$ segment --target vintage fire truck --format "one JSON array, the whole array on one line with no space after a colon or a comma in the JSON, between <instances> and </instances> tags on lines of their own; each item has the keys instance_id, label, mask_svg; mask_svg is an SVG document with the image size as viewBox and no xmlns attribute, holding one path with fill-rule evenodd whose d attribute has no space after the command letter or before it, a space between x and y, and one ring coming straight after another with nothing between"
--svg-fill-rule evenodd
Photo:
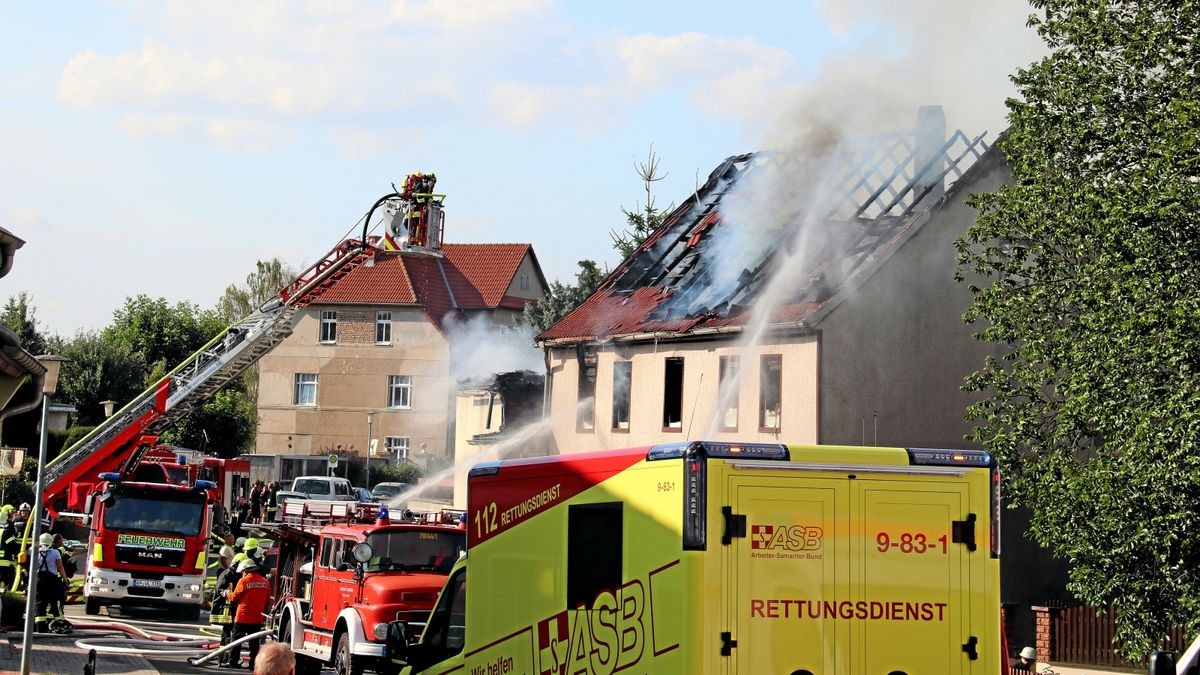
<instances>
[{"instance_id":1,"label":"vintage fire truck","mask_svg":"<svg viewBox=\"0 0 1200 675\"><path fill-rule=\"evenodd\" d=\"M269 622L279 641L290 644L296 654L298 675L315 674L326 664L342 675L361 673L365 670L390 671L384 648L389 623L398 620L422 626L452 566L466 551L466 533L458 517L411 516L391 521L385 505L339 501L298 500L285 503L279 525L264 525L280 548L272 579L274 605Z\"/></svg>"}]
</instances>

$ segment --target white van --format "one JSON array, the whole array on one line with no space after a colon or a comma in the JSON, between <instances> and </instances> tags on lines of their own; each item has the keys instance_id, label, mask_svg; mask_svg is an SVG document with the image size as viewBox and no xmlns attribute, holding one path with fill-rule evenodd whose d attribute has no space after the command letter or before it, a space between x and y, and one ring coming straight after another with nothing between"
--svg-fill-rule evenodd
<instances>
[{"instance_id":1,"label":"white van","mask_svg":"<svg viewBox=\"0 0 1200 675\"><path fill-rule=\"evenodd\" d=\"M351 484L346 478L319 476L302 476L294 479L290 491L307 499L345 501L357 501L357 496Z\"/></svg>"}]
</instances>

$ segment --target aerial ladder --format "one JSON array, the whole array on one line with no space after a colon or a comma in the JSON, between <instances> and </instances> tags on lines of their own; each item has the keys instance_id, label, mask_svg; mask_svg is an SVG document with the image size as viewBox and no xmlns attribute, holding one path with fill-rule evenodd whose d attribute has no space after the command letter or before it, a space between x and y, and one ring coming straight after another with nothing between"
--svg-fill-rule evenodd
<instances>
[{"instance_id":1,"label":"aerial ladder","mask_svg":"<svg viewBox=\"0 0 1200 675\"><path fill-rule=\"evenodd\" d=\"M53 516L64 510L65 498L74 482L93 482L98 473L119 471L130 466L143 436L156 434L209 399L291 334L295 313L312 302L324 290L376 253L375 236L369 240L346 239L255 311L227 328L88 434L48 463L44 470L44 501Z\"/></svg>"}]
</instances>

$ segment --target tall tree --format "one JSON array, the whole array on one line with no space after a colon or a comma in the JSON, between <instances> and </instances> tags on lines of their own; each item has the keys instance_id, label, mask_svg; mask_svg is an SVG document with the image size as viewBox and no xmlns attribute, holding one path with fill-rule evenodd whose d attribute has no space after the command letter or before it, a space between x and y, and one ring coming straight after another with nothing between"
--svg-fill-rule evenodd
<instances>
[{"instance_id":1,"label":"tall tree","mask_svg":"<svg viewBox=\"0 0 1200 675\"><path fill-rule=\"evenodd\" d=\"M594 261L586 259L576 262L579 268L575 283L570 285L564 284L556 280L550 283L546 293L536 306L531 303L525 304L523 320L540 331L547 329L584 301L592 294L603 279L604 274Z\"/></svg>"},{"instance_id":2,"label":"tall tree","mask_svg":"<svg viewBox=\"0 0 1200 675\"><path fill-rule=\"evenodd\" d=\"M277 258L266 261L257 261L256 270L247 276L244 285L233 284L227 287L219 301L217 309L227 322L232 323L248 315L269 299L279 294L280 290L297 276L295 269Z\"/></svg>"},{"instance_id":3,"label":"tall tree","mask_svg":"<svg viewBox=\"0 0 1200 675\"><path fill-rule=\"evenodd\" d=\"M0 322L15 333L26 351L35 355L46 354L47 342L46 338L39 328L39 321L36 317L36 308L33 303L32 297L25 291L21 291L16 295L8 298L0 315Z\"/></svg>"},{"instance_id":4,"label":"tall tree","mask_svg":"<svg viewBox=\"0 0 1200 675\"><path fill-rule=\"evenodd\" d=\"M102 401L113 400L121 407L144 389L146 377L146 365L144 355L134 351L126 343L108 340L95 331L80 331L70 340L65 341L60 338L51 341L53 350L65 358L60 375L59 396L76 406L75 424L85 426L95 425L104 420Z\"/></svg>"},{"instance_id":5,"label":"tall tree","mask_svg":"<svg viewBox=\"0 0 1200 675\"><path fill-rule=\"evenodd\" d=\"M226 326L225 320L214 311L206 311L191 303L181 301L172 306L165 298L153 299L146 295L127 298L124 304L115 311L113 323L103 330L103 338L123 343L133 351L143 355L153 374L161 374L180 364L194 352L220 333Z\"/></svg>"},{"instance_id":6,"label":"tall tree","mask_svg":"<svg viewBox=\"0 0 1200 675\"><path fill-rule=\"evenodd\" d=\"M1115 640L1126 656L1143 656L1168 624L1200 628L1200 454L1200 215L1200 4L1192 0L1032 0L1040 14L1030 19L1051 50L1048 56L1016 74L1020 97L1009 101L1011 128L1002 146L1012 166L1014 183L973 201L982 216L960 242L960 275L983 274L966 319L982 325L980 337L1001 346L1003 358L989 360L966 384L983 398L968 413L979 423L973 437L1000 457L1011 497L1033 509L1032 536L1072 563L1070 589L1090 605L1115 608L1119 626Z\"/></svg>"},{"instance_id":7,"label":"tall tree","mask_svg":"<svg viewBox=\"0 0 1200 675\"><path fill-rule=\"evenodd\" d=\"M620 253L622 260L629 258L643 241L660 226L665 218L674 208L673 204L661 211L657 208L653 192L653 184L665 178L666 174L659 174L660 158L651 147L646 161L635 166L635 170L642 182L645 193L645 204L636 204L633 209L620 208L626 219L627 227L619 232L615 231L610 232L614 247Z\"/></svg>"}]
</instances>

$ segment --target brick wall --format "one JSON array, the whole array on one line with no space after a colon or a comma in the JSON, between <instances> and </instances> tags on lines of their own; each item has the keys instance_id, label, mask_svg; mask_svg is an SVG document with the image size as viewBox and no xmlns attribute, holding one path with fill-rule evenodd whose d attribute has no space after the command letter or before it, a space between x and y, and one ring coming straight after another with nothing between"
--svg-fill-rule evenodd
<instances>
[{"instance_id":1,"label":"brick wall","mask_svg":"<svg viewBox=\"0 0 1200 675\"><path fill-rule=\"evenodd\" d=\"M338 344L374 344L375 338L375 323L376 313L372 311L349 311L339 308L338 313L337 340Z\"/></svg>"}]
</instances>

